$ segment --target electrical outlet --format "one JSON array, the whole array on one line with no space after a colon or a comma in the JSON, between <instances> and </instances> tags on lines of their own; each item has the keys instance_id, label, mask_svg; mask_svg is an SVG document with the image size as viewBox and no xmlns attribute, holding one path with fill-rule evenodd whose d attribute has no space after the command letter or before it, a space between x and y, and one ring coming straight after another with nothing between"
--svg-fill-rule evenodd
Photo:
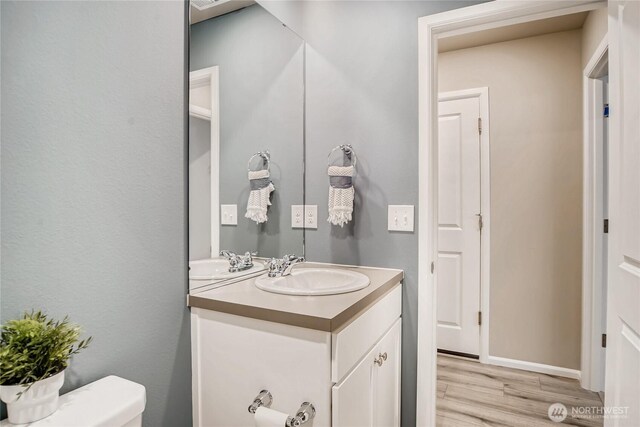
<instances>
[{"instance_id":1,"label":"electrical outlet","mask_svg":"<svg viewBox=\"0 0 640 427\"><path fill-rule=\"evenodd\" d=\"M414 232L414 205L388 205L388 231L397 231Z\"/></svg>"},{"instance_id":2,"label":"electrical outlet","mask_svg":"<svg viewBox=\"0 0 640 427\"><path fill-rule=\"evenodd\" d=\"M291 205L291 228L304 228L304 205Z\"/></svg>"},{"instance_id":3,"label":"electrical outlet","mask_svg":"<svg viewBox=\"0 0 640 427\"><path fill-rule=\"evenodd\" d=\"M317 205L304 205L305 228L314 229L318 229L317 218Z\"/></svg>"},{"instance_id":4,"label":"electrical outlet","mask_svg":"<svg viewBox=\"0 0 640 427\"><path fill-rule=\"evenodd\" d=\"M317 205L292 205L291 210L291 224L292 228L300 228L317 229Z\"/></svg>"},{"instance_id":5,"label":"electrical outlet","mask_svg":"<svg viewBox=\"0 0 640 427\"><path fill-rule=\"evenodd\" d=\"M237 205L232 204L230 205L221 205L221 225L237 225Z\"/></svg>"}]
</instances>

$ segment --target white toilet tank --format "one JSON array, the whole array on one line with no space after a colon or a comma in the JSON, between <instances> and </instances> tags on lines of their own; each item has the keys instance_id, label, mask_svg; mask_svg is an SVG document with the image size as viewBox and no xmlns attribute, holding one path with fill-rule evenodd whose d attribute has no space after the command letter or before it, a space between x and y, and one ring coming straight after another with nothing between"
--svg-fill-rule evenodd
<instances>
[{"instance_id":1,"label":"white toilet tank","mask_svg":"<svg viewBox=\"0 0 640 427\"><path fill-rule=\"evenodd\" d=\"M134 382L115 376L108 376L63 395L59 399L59 409L48 417L30 424L29 427L140 427L142 423L142 416L146 403L146 394L145 387ZM2 427L13 426L5 420L1 423Z\"/></svg>"}]
</instances>

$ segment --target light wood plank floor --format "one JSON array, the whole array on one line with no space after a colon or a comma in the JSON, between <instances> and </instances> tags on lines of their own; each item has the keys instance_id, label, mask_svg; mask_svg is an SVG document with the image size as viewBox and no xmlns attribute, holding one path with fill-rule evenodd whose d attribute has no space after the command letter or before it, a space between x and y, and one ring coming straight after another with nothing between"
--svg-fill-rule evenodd
<instances>
[{"instance_id":1,"label":"light wood plank floor","mask_svg":"<svg viewBox=\"0 0 640 427\"><path fill-rule=\"evenodd\" d=\"M498 426L520 427L569 425L591 427L601 427L603 423L602 418L576 418L571 416L572 407L602 407L602 402L598 394L582 389L578 381L549 375L483 364L476 361L445 355L438 355L437 378L437 427ZM569 416L561 423L552 422L548 417L548 409L551 404L556 402L564 404L568 408Z\"/></svg>"}]
</instances>

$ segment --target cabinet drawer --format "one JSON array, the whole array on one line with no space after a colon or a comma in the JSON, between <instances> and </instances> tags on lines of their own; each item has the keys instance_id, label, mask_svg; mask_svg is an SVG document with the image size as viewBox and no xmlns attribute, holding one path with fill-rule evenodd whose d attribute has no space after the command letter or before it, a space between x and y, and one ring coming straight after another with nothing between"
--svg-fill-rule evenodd
<instances>
[{"instance_id":1,"label":"cabinet drawer","mask_svg":"<svg viewBox=\"0 0 640 427\"><path fill-rule=\"evenodd\" d=\"M332 333L332 368L331 379L333 383L338 383L375 344L401 315L402 293L402 287L398 285L372 307L367 310L353 321L338 331Z\"/></svg>"}]
</instances>

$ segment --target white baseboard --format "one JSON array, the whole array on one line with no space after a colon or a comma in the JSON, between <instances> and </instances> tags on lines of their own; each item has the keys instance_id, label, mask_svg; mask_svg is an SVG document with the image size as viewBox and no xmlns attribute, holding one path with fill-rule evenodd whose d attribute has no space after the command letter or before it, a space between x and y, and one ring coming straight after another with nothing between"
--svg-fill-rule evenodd
<instances>
[{"instance_id":1,"label":"white baseboard","mask_svg":"<svg viewBox=\"0 0 640 427\"><path fill-rule=\"evenodd\" d=\"M488 364L524 370L558 376L580 380L581 375L581 371L562 367L512 359L494 356L488 356L486 364Z\"/></svg>"}]
</instances>

